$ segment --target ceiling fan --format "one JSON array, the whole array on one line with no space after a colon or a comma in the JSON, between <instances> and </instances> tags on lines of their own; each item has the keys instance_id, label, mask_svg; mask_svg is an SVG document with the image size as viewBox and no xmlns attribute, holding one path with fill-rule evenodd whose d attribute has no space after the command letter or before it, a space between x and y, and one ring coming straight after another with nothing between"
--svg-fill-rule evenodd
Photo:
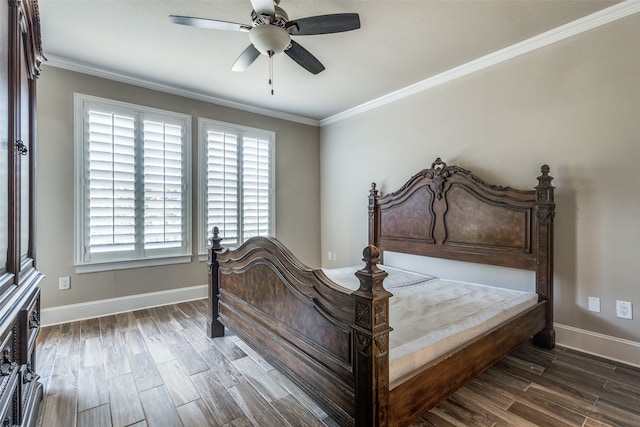
<instances>
[{"instance_id":1,"label":"ceiling fan","mask_svg":"<svg viewBox=\"0 0 640 427\"><path fill-rule=\"evenodd\" d=\"M211 19L185 16L169 15L172 23L211 29L248 32L251 43L240 55L232 67L232 71L245 71L261 53L270 57L283 52L301 66L313 74L317 74L325 69L321 62L307 50L291 38L291 36L328 34L348 31L360 28L360 22L358 13L344 13L315 16L293 20L289 20L288 16L284 10L279 7L280 0L250 0L253 7L250 25Z\"/></svg>"}]
</instances>

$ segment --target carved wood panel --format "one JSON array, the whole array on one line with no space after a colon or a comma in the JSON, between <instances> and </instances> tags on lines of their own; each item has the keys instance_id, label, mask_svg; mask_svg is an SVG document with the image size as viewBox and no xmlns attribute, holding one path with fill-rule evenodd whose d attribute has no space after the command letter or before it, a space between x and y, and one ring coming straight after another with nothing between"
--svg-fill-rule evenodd
<instances>
[{"instance_id":1,"label":"carved wood panel","mask_svg":"<svg viewBox=\"0 0 640 427\"><path fill-rule=\"evenodd\" d=\"M400 239L410 239L423 241L433 243L434 216L432 210L432 204L433 196L427 187L424 187L400 203L382 209L381 222L381 235L385 237Z\"/></svg>"},{"instance_id":2,"label":"carved wood panel","mask_svg":"<svg viewBox=\"0 0 640 427\"><path fill-rule=\"evenodd\" d=\"M447 209L444 220L447 233L446 242L450 244L471 245L475 246L510 249L514 249L530 252L530 231L531 209L518 209L507 207L481 200L479 196L460 186L452 186L447 195Z\"/></svg>"}]
</instances>

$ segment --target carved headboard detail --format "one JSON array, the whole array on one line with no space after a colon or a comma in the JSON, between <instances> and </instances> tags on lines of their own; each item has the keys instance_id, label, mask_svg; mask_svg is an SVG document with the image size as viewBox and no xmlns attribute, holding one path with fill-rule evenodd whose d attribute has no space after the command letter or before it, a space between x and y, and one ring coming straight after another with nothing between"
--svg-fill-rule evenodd
<instances>
[{"instance_id":1,"label":"carved headboard detail","mask_svg":"<svg viewBox=\"0 0 640 427\"><path fill-rule=\"evenodd\" d=\"M533 270L537 269L541 237L539 227L549 215L553 215L553 188L548 166L543 166L538 187L526 191L488 184L471 172L458 166L449 166L438 157L429 169L425 169L414 175L399 191L379 197L375 182L371 188L369 198L369 243L384 250Z\"/></svg>"}]
</instances>

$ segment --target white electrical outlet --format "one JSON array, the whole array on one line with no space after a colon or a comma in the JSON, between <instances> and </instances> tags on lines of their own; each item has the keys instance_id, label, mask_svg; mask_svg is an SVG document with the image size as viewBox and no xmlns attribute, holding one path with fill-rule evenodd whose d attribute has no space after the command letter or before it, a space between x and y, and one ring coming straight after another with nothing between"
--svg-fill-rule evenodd
<instances>
[{"instance_id":1,"label":"white electrical outlet","mask_svg":"<svg viewBox=\"0 0 640 427\"><path fill-rule=\"evenodd\" d=\"M600 298L596 297L588 297L588 310L592 312L599 312L601 311L600 306Z\"/></svg>"},{"instance_id":2,"label":"white electrical outlet","mask_svg":"<svg viewBox=\"0 0 640 427\"><path fill-rule=\"evenodd\" d=\"M328 260L332 260L332 256L333 256L332 252L328 252L327 255Z\"/></svg>"},{"instance_id":3,"label":"white electrical outlet","mask_svg":"<svg viewBox=\"0 0 640 427\"><path fill-rule=\"evenodd\" d=\"M59 290L66 290L70 289L70 277L66 276L68 277L59 277Z\"/></svg>"},{"instance_id":4,"label":"white electrical outlet","mask_svg":"<svg viewBox=\"0 0 640 427\"><path fill-rule=\"evenodd\" d=\"M630 302L617 300L616 303L616 316L620 318L628 319L632 319L633 318L632 313L632 303Z\"/></svg>"}]
</instances>

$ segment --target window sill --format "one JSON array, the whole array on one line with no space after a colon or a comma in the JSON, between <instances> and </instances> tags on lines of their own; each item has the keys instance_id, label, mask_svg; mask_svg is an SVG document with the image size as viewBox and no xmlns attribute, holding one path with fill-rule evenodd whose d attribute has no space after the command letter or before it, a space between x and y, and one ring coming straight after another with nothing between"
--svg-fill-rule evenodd
<instances>
[{"instance_id":1,"label":"window sill","mask_svg":"<svg viewBox=\"0 0 640 427\"><path fill-rule=\"evenodd\" d=\"M184 256L169 257L124 261L118 261L97 263L76 265L75 268L77 274L101 272L104 271L130 269L165 265L190 263L192 259L191 255L186 255Z\"/></svg>"}]
</instances>

